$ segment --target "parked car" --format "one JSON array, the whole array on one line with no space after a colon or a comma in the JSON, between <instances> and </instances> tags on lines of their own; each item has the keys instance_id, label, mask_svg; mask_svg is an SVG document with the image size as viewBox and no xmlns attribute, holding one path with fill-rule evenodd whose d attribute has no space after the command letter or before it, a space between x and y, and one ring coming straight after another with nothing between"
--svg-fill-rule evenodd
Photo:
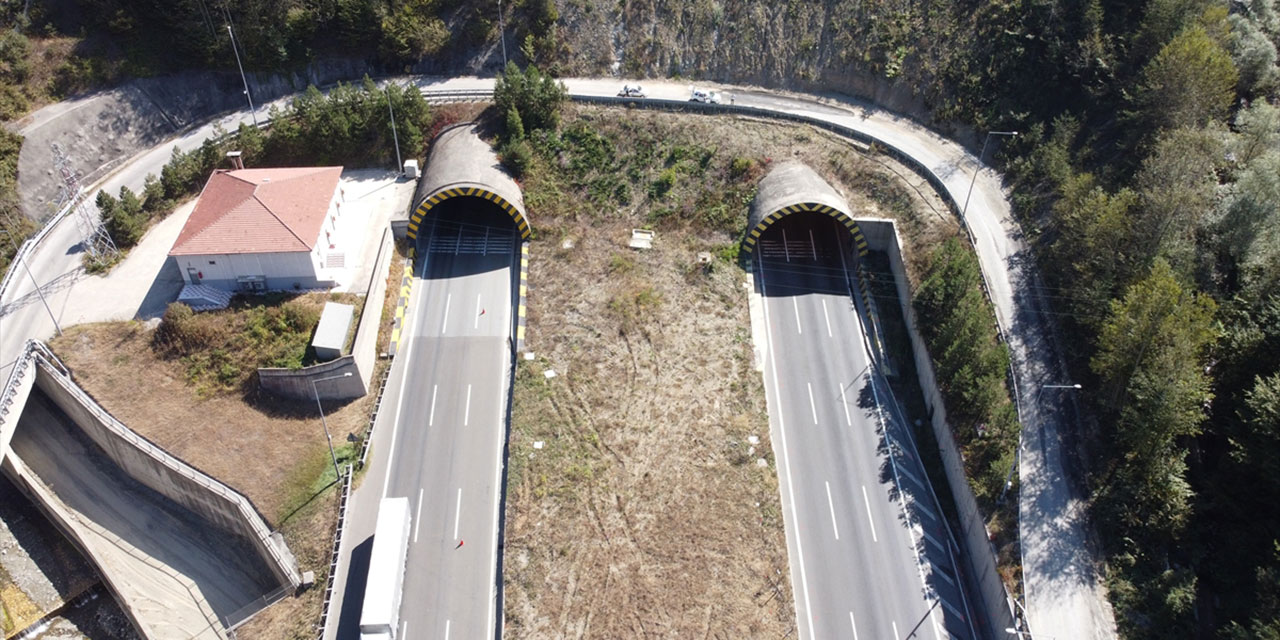
<instances>
[{"instance_id":1,"label":"parked car","mask_svg":"<svg viewBox=\"0 0 1280 640\"><path fill-rule=\"evenodd\" d=\"M690 101L712 104L720 104L722 100L720 92L694 88L692 91Z\"/></svg>"},{"instance_id":2,"label":"parked car","mask_svg":"<svg viewBox=\"0 0 1280 640\"><path fill-rule=\"evenodd\" d=\"M627 97L642 98L646 97L641 85L635 85L627 84L616 94L620 97Z\"/></svg>"}]
</instances>

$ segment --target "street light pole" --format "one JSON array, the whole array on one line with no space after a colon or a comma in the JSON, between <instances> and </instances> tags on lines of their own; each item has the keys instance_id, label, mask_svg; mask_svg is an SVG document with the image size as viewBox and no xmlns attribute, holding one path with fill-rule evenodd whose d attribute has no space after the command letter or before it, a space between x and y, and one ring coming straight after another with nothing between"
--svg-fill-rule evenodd
<instances>
[{"instance_id":1,"label":"street light pole","mask_svg":"<svg viewBox=\"0 0 1280 640\"><path fill-rule=\"evenodd\" d=\"M50 317L55 327L56 332L60 337L62 333L56 317L52 312L42 291L38 283L29 267L29 263L20 254L19 248L15 242L10 230L4 229L4 231L15 251L14 257L16 261L21 262L24 269L28 275L43 305Z\"/></svg>"},{"instance_id":2,"label":"street light pole","mask_svg":"<svg viewBox=\"0 0 1280 640\"><path fill-rule=\"evenodd\" d=\"M398 137L392 105L392 98L389 89L390 83L388 83L388 87L383 90L387 97L393 135L397 159L397 172L403 172L403 164L398 143Z\"/></svg>"},{"instance_id":3,"label":"street light pole","mask_svg":"<svg viewBox=\"0 0 1280 640\"><path fill-rule=\"evenodd\" d=\"M500 37L504 66L504 70L507 63L507 54L505 44L505 32L504 19L502 11L502 1L498 0L499 17L500 25Z\"/></svg>"},{"instance_id":4,"label":"street light pole","mask_svg":"<svg viewBox=\"0 0 1280 640\"><path fill-rule=\"evenodd\" d=\"M343 373L345 374L310 380L313 388L313 393L315 397L322 421L322 424L328 444L335 472L335 479L340 479L341 475L332 441L331 435L327 427L327 423L323 409L318 394L317 383L349 377L353 374L350 372Z\"/></svg>"},{"instance_id":5,"label":"street light pole","mask_svg":"<svg viewBox=\"0 0 1280 640\"><path fill-rule=\"evenodd\" d=\"M244 87L244 93L248 102L255 128L259 126L256 117L256 111L253 104L249 88L247 83L247 79L244 73L231 24L226 24L230 36L232 48L235 56Z\"/></svg>"},{"instance_id":6,"label":"street light pole","mask_svg":"<svg viewBox=\"0 0 1280 640\"><path fill-rule=\"evenodd\" d=\"M986 150L989 142L992 135L997 135L1013 137L1020 134L1016 131L989 131L985 137L983 145L978 158L978 165L975 169L960 216L963 223L966 219L967 207L969 203L976 181L977 176L981 169Z\"/></svg>"},{"instance_id":7,"label":"street light pole","mask_svg":"<svg viewBox=\"0 0 1280 640\"><path fill-rule=\"evenodd\" d=\"M1035 404L1038 405L1041 396L1045 389L1073 389L1078 390L1082 388L1082 385L1078 384L1069 384L1065 385L1042 385L1036 397Z\"/></svg>"}]
</instances>

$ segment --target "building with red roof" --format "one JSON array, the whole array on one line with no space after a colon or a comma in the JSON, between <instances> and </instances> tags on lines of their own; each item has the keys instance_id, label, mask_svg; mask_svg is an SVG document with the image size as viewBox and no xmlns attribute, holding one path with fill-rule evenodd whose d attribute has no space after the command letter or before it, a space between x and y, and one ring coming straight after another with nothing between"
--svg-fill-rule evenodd
<instances>
[{"instance_id":1,"label":"building with red roof","mask_svg":"<svg viewBox=\"0 0 1280 640\"><path fill-rule=\"evenodd\" d=\"M304 167L222 170L215 171L206 184L195 207L168 255L173 257L187 284L211 286L227 291L240 291L326 288L334 285L335 269L341 268L346 255L336 236L343 201L339 184L342 167Z\"/></svg>"}]
</instances>

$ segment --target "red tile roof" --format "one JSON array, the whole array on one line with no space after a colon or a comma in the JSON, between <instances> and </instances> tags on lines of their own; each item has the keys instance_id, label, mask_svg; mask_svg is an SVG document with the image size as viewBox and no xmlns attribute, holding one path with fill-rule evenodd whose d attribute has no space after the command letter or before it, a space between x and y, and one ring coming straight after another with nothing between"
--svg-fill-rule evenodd
<instances>
[{"instance_id":1,"label":"red tile roof","mask_svg":"<svg viewBox=\"0 0 1280 640\"><path fill-rule=\"evenodd\" d=\"M195 208L168 255L202 255L289 252L308 252L312 250L322 228L329 205L337 189L342 167L216 170L206 184Z\"/></svg>"}]
</instances>

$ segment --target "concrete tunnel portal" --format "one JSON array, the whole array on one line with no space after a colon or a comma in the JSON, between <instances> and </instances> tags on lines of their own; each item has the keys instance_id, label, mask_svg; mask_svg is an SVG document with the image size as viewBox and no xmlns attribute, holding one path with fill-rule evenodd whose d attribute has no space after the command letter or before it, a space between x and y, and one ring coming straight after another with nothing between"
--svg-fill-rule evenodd
<instances>
[{"instance_id":1,"label":"concrete tunnel portal","mask_svg":"<svg viewBox=\"0 0 1280 640\"><path fill-rule=\"evenodd\" d=\"M847 201L819 175L806 165L798 162L784 162L774 167L759 183L757 193L750 206L747 233L743 241L743 249L748 253L754 254L757 245L768 230L788 216L806 212L828 216L850 233L859 256L865 256L868 251L868 244L858 224L852 216Z\"/></svg>"},{"instance_id":2,"label":"concrete tunnel portal","mask_svg":"<svg viewBox=\"0 0 1280 640\"><path fill-rule=\"evenodd\" d=\"M435 139L415 196L416 205L408 221L407 236L412 243L417 243L425 233L428 217L449 214L455 218L465 218L470 215L463 207L482 216L486 211L497 212L511 220L521 240L528 240L532 232L520 187L501 165L492 147L480 137L476 123L468 122L446 128Z\"/></svg>"}]
</instances>

